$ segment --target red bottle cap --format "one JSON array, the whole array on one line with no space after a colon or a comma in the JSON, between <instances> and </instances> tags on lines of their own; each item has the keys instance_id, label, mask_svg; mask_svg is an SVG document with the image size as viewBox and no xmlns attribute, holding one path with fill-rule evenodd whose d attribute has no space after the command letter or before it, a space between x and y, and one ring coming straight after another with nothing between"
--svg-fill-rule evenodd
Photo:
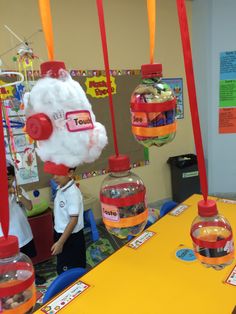
<instances>
[{"instance_id":1,"label":"red bottle cap","mask_svg":"<svg viewBox=\"0 0 236 314\"><path fill-rule=\"evenodd\" d=\"M141 73L143 78L161 77L162 77L162 64L143 64L141 67Z\"/></svg>"},{"instance_id":2,"label":"red bottle cap","mask_svg":"<svg viewBox=\"0 0 236 314\"><path fill-rule=\"evenodd\" d=\"M29 117L26 122L26 131L32 139L37 140L44 140L48 139L51 135L53 130L53 127L51 121L48 116L42 113L38 113Z\"/></svg>"},{"instance_id":3,"label":"red bottle cap","mask_svg":"<svg viewBox=\"0 0 236 314\"><path fill-rule=\"evenodd\" d=\"M120 172L129 170L131 168L130 165L130 160L128 156L126 155L121 155L117 156L113 155L114 156L110 156L108 160L109 166L109 170L112 172Z\"/></svg>"},{"instance_id":4,"label":"red bottle cap","mask_svg":"<svg viewBox=\"0 0 236 314\"><path fill-rule=\"evenodd\" d=\"M57 164L53 162L49 161L48 161L44 163L44 172L54 175L63 176L67 176L69 172L69 167L66 166L62 164Z\"/></svg>"},{"instance_id":5,"label":"red bottle cap","mask_svg":"<svg viewBox=\"0 0 236 314\"><path fill-rule=\"evenodd\" d=\"M19 247L18 238L15 236L14 236L11 235L6 238L4 237L0 237L0 258L8 258L15 255L19 253Z\"/></svg>"},{"instance_id":6,"label":"red bottle cap","mask_svg":"<svg viewBox=\"0 0 236 314\"><path fill-rule=\"evenodd\" d=\"M209 217L214 216L218 214L217 205L216 207L216 202L213 200L207 200L206 202L203 200L202 200L198 202L198 214L202 217Z\"/></svg>"},{"instance_id":7,"label":"red bottle cap","mask_svg":"<svg viewBox=\"0 0 236 314\"><path fill-rule=\"evenodd\" d=\"M61 61L49 61L45 62L40 65L41 73L42 76L48 76L54 78L58 78L59 76L59 70L61 69L66 70L65 63Z\"/></svg>"}]
</instances>

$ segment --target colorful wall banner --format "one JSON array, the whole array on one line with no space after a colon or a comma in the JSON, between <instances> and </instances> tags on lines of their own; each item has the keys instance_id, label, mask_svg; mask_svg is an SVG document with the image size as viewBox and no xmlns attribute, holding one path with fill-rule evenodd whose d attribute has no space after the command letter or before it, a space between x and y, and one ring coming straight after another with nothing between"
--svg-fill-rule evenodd
<instances>
[{"instance_id":1,"label":"colorful wall banner","mask_svg":"<svg viewBox=\"0 0 236 314\"><path fill-rule=\"evenodd\" d=\"M222 134L236 133L236 51L230 51L228 52L222 52L220 55L220 84L219 88L220 92L219 107L219 133Z\"/></svg>"}]
</instances>

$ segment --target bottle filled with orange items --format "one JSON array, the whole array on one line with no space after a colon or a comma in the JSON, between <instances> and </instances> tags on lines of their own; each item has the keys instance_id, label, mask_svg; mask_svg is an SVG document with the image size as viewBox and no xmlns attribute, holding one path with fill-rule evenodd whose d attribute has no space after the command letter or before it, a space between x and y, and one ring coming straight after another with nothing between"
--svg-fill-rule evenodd
<instances>
[{"instance_id":1,"label":"bottle filled with orange items","mask_svg":"<svg viewBox=\"0 0 236 314\"><path fill-rule=\"evenodd\" d=\"M198 203L198 216L194 220L191 227L191 235L193 243L195 254L197 258L203 265L207 267L211 267L216 270L220 270L229 265L233 262L234 256L234 247L232 230L230 225L226 218L218 213L216 202L213 200L209 200L205 201L203 200Z\"/></svg>"}]
</instances>

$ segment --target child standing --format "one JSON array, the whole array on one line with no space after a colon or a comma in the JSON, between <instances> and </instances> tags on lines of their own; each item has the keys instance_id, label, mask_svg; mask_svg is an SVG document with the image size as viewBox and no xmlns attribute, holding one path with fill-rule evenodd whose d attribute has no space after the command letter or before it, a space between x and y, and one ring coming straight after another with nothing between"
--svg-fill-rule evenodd
<instances>
[{"instance_id":1,"label":"child standing","mask_svg":"<svg viewBox=\"0 0 236 314\"><path fill-rule=\"evenodd\" d=\"M9 164L7 166L8 183L9 203L9 215L10 219L9 226L9 235L17 236L19 243L20 252L24 253L31 258L36 256L36 250L32 232L31 228L26 215L25 210L32 210L32 203L27 194L22 187L16 186L15 175L15 170L13 165ZM36 275L36 279L35 281L37 285L45 283L46 280L40 276ZM4 236L3 235L2 229L0 225L0 236Z\"/></svg>"},{"instance_id":2,"label":"child standing","mask_svg":"<svg viewBox=\"0 0 236 314\"><path fill-rule=\"evenodd\" d=\"M58 274L71 268L80 267L86 268L86 254L85 241L83 231L84 226L83 215L84 210L82 194L72 178L74 169L71 170L63 165L57 165L48 171L45 169L46 172L50 172L53 176L54 181L58 184L58 188L54 202L54 238L55 242L51 248L52 254L57 256L57 270Z\"/></svg>"}]
</instances>

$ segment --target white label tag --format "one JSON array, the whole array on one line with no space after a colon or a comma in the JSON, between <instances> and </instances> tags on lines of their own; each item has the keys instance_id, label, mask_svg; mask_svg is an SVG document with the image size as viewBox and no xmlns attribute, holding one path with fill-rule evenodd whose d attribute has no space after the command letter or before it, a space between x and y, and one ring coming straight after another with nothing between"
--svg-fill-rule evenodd
<instances>
[{"instance_id":1,"label":"white label tag","mask_svg":"<svg viewBox=\"0 0 236 314\"><path fill-rule=\"evenodd\" d=\"M60 295L55 299L51 302L46 305L45 307L41 308L41 311L47 314L54 314L58 312L74 299L77 297L87 289L90 287L89 285L81 281L78 281L62 294Z\"/></svg>"},{"instance_id":2,"label":"white label tag","mask_svg":"<svg viewBox=\"0 0 236 314\"><path fill-rule=\"evenodd\" d=\"M169 214L173 216L178 216L183 212L190 206L182 204L178 206L172 210Z\"/></svg>"},{"instance_id":3,"label":"white label tag","mask_svg":"<svg viewBox=\"0 0 236 314\"><path fill-rule=\"evenodd\" d=\"M144 232L139 236L132 241L127 244L127 246L133 249L137 249L152 237L156 234L156 233L152 231L148 231L148 230Z\"/></svg>"},{"instance_id":4,"label":"white label tag","mask_svg":"<svg viewBox=\"0 0 236 314\"><path fill-rule=\"evenodd\" d=\"M182 174L182 178L186 178L195 177L199 175L199 172L197 171L193 171L191 172L186 172Z\"/></svg>"},{"instance_id":5,"label":"white label tag","mask_svg":"<svg viewBox=\"0 0 236 314\"><path fill-rule=\"evenodd\" d=\"M234 267L230 274L226 280L225 282L228 284L235 286L236 286L236 266L234 266Z\"/></svg>"},{"instance_id":6,"label":"white label tag","mask_svg":"<svg viewBox=\"0 0 236 314\"><path fill-rule=\"evenodd\" d=\"M231 204L236 204L236 200L224 199L219 198L219 199L216 200L219 202L221 202Z\"/></svg>"}]
</instances>

